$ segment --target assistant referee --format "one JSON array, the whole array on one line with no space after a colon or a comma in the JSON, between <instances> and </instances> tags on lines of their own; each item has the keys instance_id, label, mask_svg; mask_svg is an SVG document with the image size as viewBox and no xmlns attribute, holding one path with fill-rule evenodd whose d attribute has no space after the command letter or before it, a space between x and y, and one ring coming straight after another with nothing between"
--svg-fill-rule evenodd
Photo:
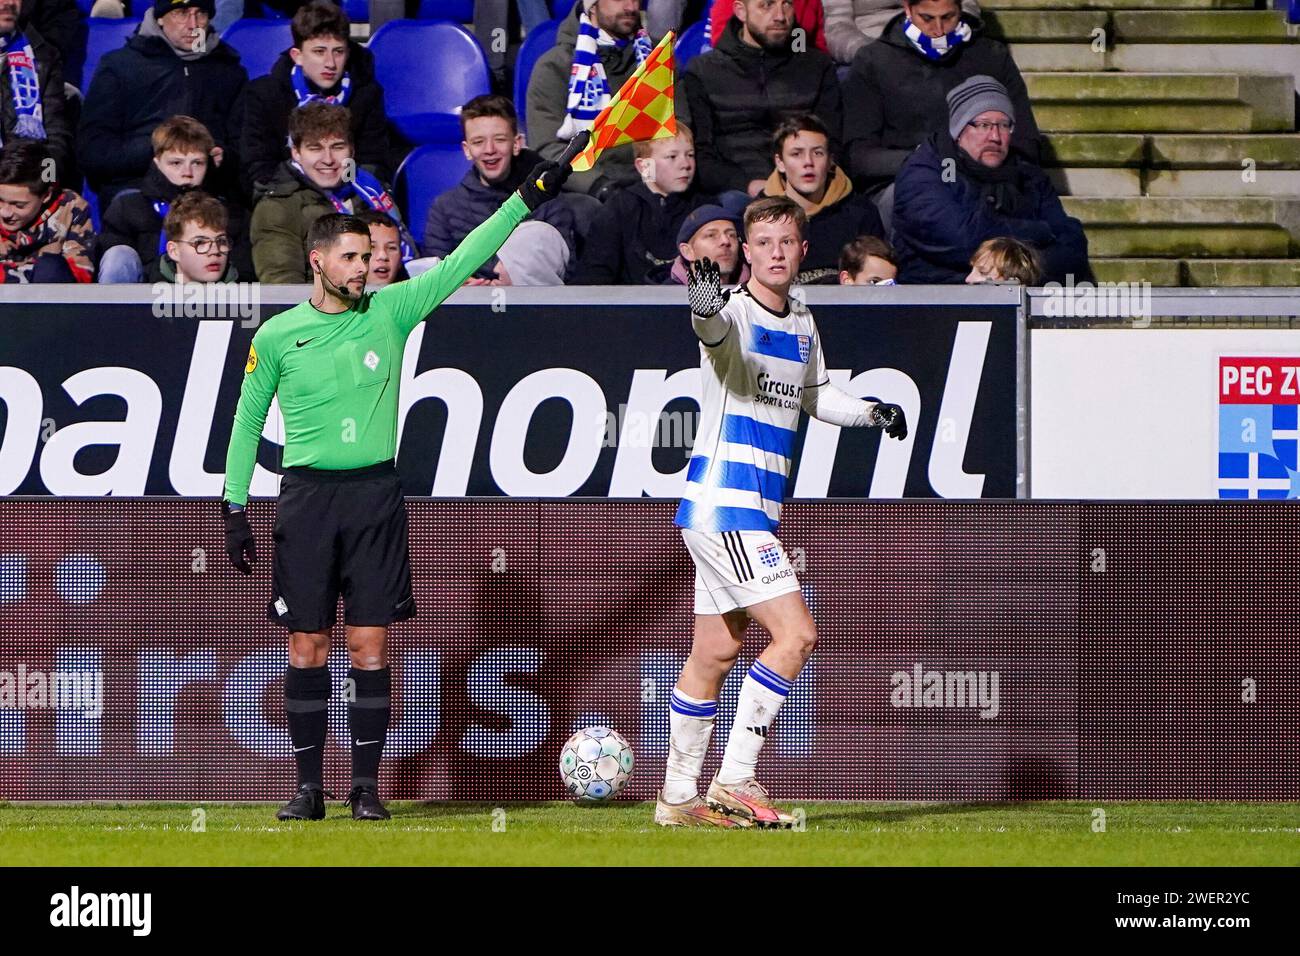
<instances>
[{"instance_id":1,"label":"assistant referee","mask_svg":"<svg viewBox=\"0 0 1300 956\"><path fill-rule=\"evenodd\" d=\"M272 398L278 395L285 428L282 480L274 530L273 586L267 616L289 629L289 665L285 680L285 709L298 772L298 792L277 812L278 819L324 819L323 760L331 682L327 664L330 632L342 594L350 659L348 711L352 750L352 787L347 801L355 819L382 820L390 817L378 794L378 772L390 715L390 675L386 658L387 626L416 615L409 562L407 517L395 465L399 381L405 342L410 333L493 254L528 213L557 194L571 170L568 161L539 163L519 190L445 258L423 276L365 293L371 243L368 225L349 214L328 214L313 223L306 242L314 289L311 299L271 319L253 336L228 449L223 506L227 552L236 568L250 575L257 548L244 508L260 439Z\"/></svg>"}]
</instances>

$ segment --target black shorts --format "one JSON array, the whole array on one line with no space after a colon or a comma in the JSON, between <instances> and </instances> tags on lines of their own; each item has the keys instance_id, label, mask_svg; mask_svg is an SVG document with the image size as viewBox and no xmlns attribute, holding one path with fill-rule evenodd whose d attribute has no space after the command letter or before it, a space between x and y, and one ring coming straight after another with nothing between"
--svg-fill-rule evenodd
<instances>
[{"instance_id":1,"label":"black shorts","mask_svg":"<svg viewBox=\"0 0 1300 956\"><path fill-rule=\"evenodd\" d=\"M308 468L287 468L282 481L274 530L273 594L268 606L268 618L294 631L322 631L335 624L339 595L344 599L346 625L383 626L415 616L409 555L408 522L400 482L392 460L375 466L347 471L325 471Z\"/></svg>"}]
</instances>

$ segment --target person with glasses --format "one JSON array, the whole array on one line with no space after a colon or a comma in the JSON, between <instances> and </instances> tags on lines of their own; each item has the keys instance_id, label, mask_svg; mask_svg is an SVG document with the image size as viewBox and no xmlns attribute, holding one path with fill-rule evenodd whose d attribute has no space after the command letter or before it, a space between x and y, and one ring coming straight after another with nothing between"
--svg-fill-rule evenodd
<instances>
[{"instance_id":1,"label":"person with glasses","mask_svg":"<svg viewBox=\"0 0 1300 956\"><path fill-rule=\"evenodd\" d=\"M953 89L948 95L948 129L931 134L905 162L894 183L893 244L898 256L900 284L963 283L970 270L972 256L987 239L1007 236L1029 245L1040 254L1044 282L1091 281L1087 240L1080 222L1066 214L1056 190L1040 166L1011 149L1020 118L1006 88L992 76L973 76Z\"/></svg>"},{"instance_id":2,"label":"person with glasses","mask_svg":"<svg viewBox=\"0 0 1300 956\"><path fill-rule=\"evenodd\" d=\"M196 190L183 194L169 211L164 224L166 254L160 262L163 280L181 283L235 282L239 273L230 262L231 241L227 231L228 219L226 207L213 197Z\"/></svg>"},{"instance_id":3,"label":"person with glasses","mask_svg":"<svg viewBox=\"0 0 1300 956\"><path fill-rule=\"evenodd\" d=\"M991 76L1006 88L1018 121L1011 145L1036 163L1040 158L1039 135L1022 76L1006 45L986 35L981 18L963 10L958 0L902 0L902 10L890 19L878 41L866 43L858 50L842 86L845 104L844 139L850 173L857 187L875 198L886 228L891 224L894 179L911 152L929 135L944 128L947 117L945 93L975 75Z\"/></svg>"},{"instance_id":4,"label":"person with glasses","mask_svg":"<svg viewBox=\"0 0 1300 956\"><path fill-rule=\"evenodd\" d=\"M171 208L187 191L202 189L212 194L213 169L222 161L223 154L204 125L191 116L177 115L165 120L152 133L153 160L140 188L121 191L104 212L97 246L99 261L98 282L106 284L170 281L164 273L167 240L163 226ZM252 275L251 249L248 240L248 213L240 206L227 204L226 216L229 223L235 269L247 277Z\"/></svg>"},{"instance_id":5,"label":"person with glasses","mask_svg":"<svg viewBox=\"0 0 1300 956\"><path fill-rule=\"evenodd\" d=\"M236 52L212 30L213 0L154 0L136 33L119 49L106 53L100 60L86 94L76 139L77 159L102 208L106 210L116 194L126 188L139 188L150 167L152 131L163 121L180 111L201 122L224 153L220 168L221 192L231 189L238 169L239 115L248 75Z\"/></svg>"},{"instance_id":6,"label":"person with glasses","mask_svg":"<svg viewBox=\"0 0 1300 956\"><path fill-rule=\"evenodd\" d=\"M888 242L875 236L859 236L844 246L839 259L839 285L868 285L895 286L898 273L896 256Z\"/></svg>"}]
</instances>

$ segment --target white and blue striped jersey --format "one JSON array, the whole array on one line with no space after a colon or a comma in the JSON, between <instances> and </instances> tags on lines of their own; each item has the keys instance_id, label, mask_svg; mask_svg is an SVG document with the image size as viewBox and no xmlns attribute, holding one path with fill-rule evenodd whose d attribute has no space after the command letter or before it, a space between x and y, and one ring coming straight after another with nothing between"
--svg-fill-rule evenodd
<instances>
[{"instance_id":1,"label":"white and blue striped jersey","mask_svg":"<svg viewBox=\"0 0 1300 956\"><path fill-rule=\"evenodd\" d=\"M777 529L806 390L828 383L818 332L809 309L800 301L790 298L785 314L773 313L742 288L733 292L720 314L707 320L693 315L693 323L701 340L701 416L684 492L674 524L702 533Z\"/></svg>"}]
</instances>

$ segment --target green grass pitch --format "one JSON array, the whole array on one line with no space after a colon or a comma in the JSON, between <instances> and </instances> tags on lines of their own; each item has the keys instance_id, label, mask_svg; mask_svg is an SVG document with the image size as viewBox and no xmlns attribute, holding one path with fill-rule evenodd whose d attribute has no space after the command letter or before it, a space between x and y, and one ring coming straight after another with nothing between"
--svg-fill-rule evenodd
<instances>
[{"instance_id":1,"label":"green grass pitch","mask_svg":"<svg viewBox=\"0 0 1300 956\"><path fill-rule=\"evenodd\" d=\"M802 831L707 831L658 828L651 822L653 804L618 801L608 805L582 806L571 803L494 804L393 802L393 820L383 823L353 822L346 807L331 801L325 822L284 824L274 820L275 805L266 803L131 803L59 804L0 802L0 863L11 865L184 865L207 866L310 865L1041 865L1099 866L1300 865L1300 804L1051 802L1018 804L804 803ZM1104 831L1096 831L1099 809L1105 811Z\"/></svg>"}]
</instances>

